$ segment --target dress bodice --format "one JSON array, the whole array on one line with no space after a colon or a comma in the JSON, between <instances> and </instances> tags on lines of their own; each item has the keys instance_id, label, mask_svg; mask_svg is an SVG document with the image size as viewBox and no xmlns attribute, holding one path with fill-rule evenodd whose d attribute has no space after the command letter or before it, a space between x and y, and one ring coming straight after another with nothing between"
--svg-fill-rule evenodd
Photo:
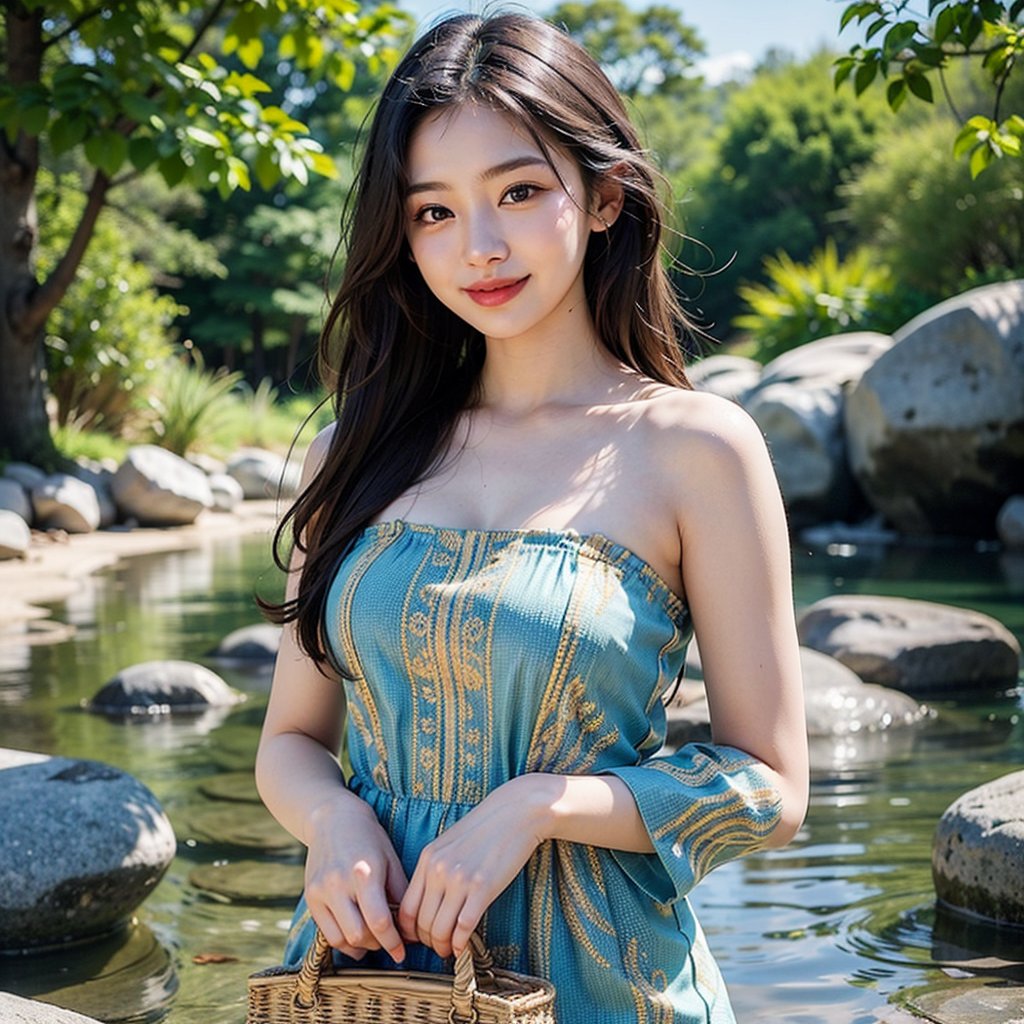
<instances>
[{"instance_id":1,"label":"dress bodice","mask_svg":"<svg viewBox=\"0 0 1024 1024\"><path fill-rule=\"evenodd\" d=\"M665 736L660 697L680 671L691 628L684 603L643 559L603 536L544 530L453 530L392 520L369 527L358 536L329 594L325 626L337 660L349 677L349 753L354 771L392 794L471 805L512 776L534 771L579 774L632 763L659 748Z\"/></svg>"}]
</instances>

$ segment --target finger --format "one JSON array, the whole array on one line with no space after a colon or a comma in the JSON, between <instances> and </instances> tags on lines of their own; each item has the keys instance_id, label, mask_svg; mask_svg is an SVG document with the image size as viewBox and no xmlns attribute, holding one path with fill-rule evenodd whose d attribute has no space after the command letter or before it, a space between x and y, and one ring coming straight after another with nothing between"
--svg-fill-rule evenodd
<instances>
[{"instance_id":1,"label":"finger","mask_svg":"<svg viewBox=\"0 0 1024 1024\"><path fill-rule=\"evenodd\" d=\"M351 900L343 900L333 908L335 917L341 929L344 942L353 947L367 950L380 948L376 938L370 930L359 906Z\"/></svg>"},{"instance_id":2,"label":"finger","mask_svg":"<svg viewBox=\"0 0 1024 1024\"><path fill-rule=\"evenodd\" d=\"M402 938L398 931L385 891L374 886L359 892L359 908L366 926L373 935L381 948L387 951L397 964L405 958L405 950Z\"/></svg>"},{"instance_id":3,"label":"finger","mask_svg":"<svg viewBox=\"0 0 1024 1024\"><path fill-rule=\"evenodd\" d=\"M438 878L437 884L425 886L420 902L415 925L418 941L432 947L433 923L441 906L443 894L442 879Z\"/></svg>"},{"instance_id":4,"label":"finger","mask_svg":"<svg viewBox=\"0 0 1024 1024\"><path fill-rule=\"evenodd\" d=\"M486 908L470 896L463 905L458 914L451 938L451 944L453 952L456 956L460 955L469 943L470 937L479 925Z\"/></svg>"},{"instance_id":5,"label":"finger","mask_svg":"<svg viewBox=\"0 0 1024 1024\"><path fill-rule=\"evenodd\" d=\"M330 946L340 949L345 942L343 931L331 910L325 904L314 904L307 899L307 904L314 921Z\"/></svg>"},{"instance_id":6,"label":"finger","mask_svg":"<svg viewBox=\"0 0 1024 1024\"><path fill-rule=\"evenodd\" d=\"M431 925L431 938L430 945L442 957L452 956L452 937L461 911L465 902L465 895L460 892L449 892L445 896Z\"/></svg>"},{"instance_id":7,"label":"finger","mask_svg":"<svg viewBox=\"0 0 1024 1024\"><path fill-rule=\"evenodd\" d=\"M385 886L389 903L393 905L400 905L409 886L409 882L398 856L393 854L388 857L388 868Z\"/></svg>"},{"instance_id":8,"label":"finger","mask_svg":"<svg viewBox=\"0 0 1024 1024\"><path fill-rule=\"evenodd\" d=\"M415 872L400 902L397 918L398 926L403 937L409 942L418 942L419 938L416 923L419 913L423 890L422 874Z\"/></svg>"}]
</instances>

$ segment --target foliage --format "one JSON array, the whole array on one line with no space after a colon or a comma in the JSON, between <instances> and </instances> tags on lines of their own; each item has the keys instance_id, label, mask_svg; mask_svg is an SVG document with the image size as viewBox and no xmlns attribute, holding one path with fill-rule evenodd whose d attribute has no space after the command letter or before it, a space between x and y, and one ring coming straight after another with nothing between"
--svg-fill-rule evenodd
<instances>
[{"instance_id":1,"label":"foliage","mask_svg":"<svg viewBox=\"0 0 1024 1024\"><path fill-rule=\"evenodd\" d=\"M685 228L696 240L694 252L684 251L684 262L706 273L700 302L706 322L727 324L739 311L736 290L739 282L759 280L765 257L781 247L796 261L804 260L831 235L842 247L850 242L853 232L850 226L833 222L841 203L838 188L857 168L869 160L891 116L882 100L858 103L851 95L834 92L829 86L831 56L819 54L802 63L777 64L758 70L750 82L729 95L709 159L690 176Z\"/></svg>"},{"instance_id":2,"label":"foliage","mask_svg":"<svg viewBox=\"0 0 1024 1024\"><path fill-rule=\"evenodd\" d=\"M126 235L109 210L97 223L97 242L84 259L64 300L49 320L46 342L49 385L55 401L57 424L100 429L114 435L124 430L139 407L144 391L170 350L168 328L182 310L172 298L158 293L149 269L134 259ZM43 170L40 174L39 209L49 228L39 254L39 268L44 274L56 263L80 216L83 201L74 174L57 178Z\"/></svg>"},{"instance_id":3,"label":"foliage","mask_svg":"<svg viewBox=\"0 0 1024 1024\"><path fill-rule=\"evenodd\" d=\"M694 59L704 52L704 46L694 29L685 23L679 10L667 4L654 4L642 9L630 7L622 0L565 0L547 14L548 19L561 26L599 62L619 91L629 99L657 92L662 95L679 95L691 91L695 83L692 72Z\"/></svg>"},{"instance_id":4,"label":"foliage","mask_svg":"<svg viewBox=\"0 0 1024 1024\"><path fill-rule=\"evenodd\" d=\"M799 264L783 251L766 258L765 265L769 283L740 286L739 295L749 306L749 312L735 318L734 325L751 333L755 357L766 362L786 351L816 339L860 329L893 329L897 324L881 327L875 314L880 302L893 291L893 275L888 267L876 264L870 250L860 248L841 261L833 239L828 239L822 249L815 251L807 264Z\"/></svg>"},{"instance_id":5,"label":"foliage","mask_svg":"<svg viewBox=\"0 0 1024 1024\"><path fill-rule=\"evenodd\" d=\"M53 435L55 447L65 460L70 461L83 458L95 461L112 460L119 464L123 462L130 445L129 441L114 437L102 431L80 428L70 423L55 428Z\"/></svg>"},{"instance_id":6,"label":"foliage","mask_svg":"<svg viewBox=\"0 0 1024 1024\"><path fill-rule=\"evenodd\" d=\"M168 359L162 366L159 389L154 389L149 399L154 415L152 429L157 443L177 454L182 455L194 448L203 437L216 429L230 408L230 394L242 378L239 372L230 373L223 368L207 370L199 353L192 352L191 362L175 358Z\"/></svg>"},{"instance_id":7,"label":"foliage","mask_svg":"<svg viewBox=\"0 0 1024 1024\"><path fill-rule=\"evenodd\" d=\"M1021 158L1024 141L1024 116L1014 112L1003 119L1001 105L1007 83L1024 54L1024 0L967 2L928 0L926 19L909 9L908 0L848 3L840 19L841 28L853 21L867 25L865 43L874 45L856 45L835 63L835 86L852 77L856 95L862 94L878 77L887 82L886 99L895 112L911 94L926 103L934 102L933 77L938 79L961 126L952 145L955 157L967 156L972 178L1003 157ZM992 94L990 110L967 118L956 112L943 75L954 59L977 59L989 79Z\"/></svg>"},{"instance_id":8,"label":"foliage","mask_svg":"<svg viewBox=\"0 0 1024 1024\"><path fill-rule=\"evenodd\" d=\"M185 181L201 189L216 187L224 197L237 188L250 189L253 177L266 189L289 177L305 183L311 172L333 177L335 164L285 107L264 101L271 88L253 73L264 54L267 38L276 40L276 57L344 90L352 84L356 69L354 54L361 53L376 65L394 58L387 31L397 12L385 4L362 14L353 0L292 0L288 3L217 3L195 0L140 5L130 0L21 0L28 12L42 13L46 47L57 46L63 58L47 63L37 81L5 82L0 88L0 122L12 143L18 132L47 137L56 155L81 145L88 162L110 180L127 168L138 172L154 166L170 187ZM219 47L209 45L216 34Z\"/></svg>"},{"instance_id":9,"label":"foliage","mask_svg":"<svg viewBox=\"0 0 1024 1024\"><path fill-rule=\"evenodd\" d=\"M0 356L8 372L0 382L0 450L23 459L51 453L40 364L45 323L70 286L111 192L146 171L160 176L169 189L185 185L222 194L291 181L306 185L312 175L336 177L336 165L293 112L292 99L305 88L325 96L350 87L359 67L384 68L396 59L399 33L410 19L387 3L361 9L357 0L196 0L138 3L133 0L19 0L0 5ZM62 254L42 280L35 265L37 230L35 184L42 154L78 157L88 168L82 214ZM285 87L278 92L255 72L266 53Z\"/></svg>"},{"instance_id":10,"label":"foliage","mask_svg":"<svg viewBox=\"0 0 1024 1024\"><path fill-rule=\"evenodd\" d=\"M939 299L964 290L974 280L1024 275L1024 184L1016 161L1003 161L975 180L963 163L950 160L944 141L948 136L949 118L937 118L911 134L899 134L880 147L871 161L845 190L846 218L858 228L862 241L874 250L879 260L893 266L902 285Z\"/></svg>"}]
</instances>

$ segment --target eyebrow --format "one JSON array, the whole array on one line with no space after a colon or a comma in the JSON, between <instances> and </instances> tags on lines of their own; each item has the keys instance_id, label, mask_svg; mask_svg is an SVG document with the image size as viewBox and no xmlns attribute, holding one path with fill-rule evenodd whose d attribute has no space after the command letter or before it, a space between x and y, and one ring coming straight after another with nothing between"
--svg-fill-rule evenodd
<instances>
[{"instance_id":1,"label":"eyebrow","mask_svg":"<svg viewBox=\"0 0 1024 1024\"><path fill-rule=\"evenodd\" d=\"M541 165L550 168L549 162L539 155L531 154L511 158L482 172L479 177L483 183L524 167ZM451 191L451 186L443 182L437 181L412 183L406 190L407 197L421 192L434 191Z\"/></svg>"}]
</instances>

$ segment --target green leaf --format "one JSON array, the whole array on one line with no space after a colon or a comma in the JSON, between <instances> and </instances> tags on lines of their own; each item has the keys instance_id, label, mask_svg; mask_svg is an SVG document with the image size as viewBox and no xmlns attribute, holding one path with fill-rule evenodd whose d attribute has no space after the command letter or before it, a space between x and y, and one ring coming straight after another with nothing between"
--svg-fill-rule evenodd
<instances>
[{"instance_id":1,"label":"green leaf","mask_svg":"<svg viewBox=\"0 0 1024 1024\"><path fill-rule=\"evenodd\" d=\"M310 168L317 174L323 177L336 181L339 177L338 169L335 163L327 154L315 152L310 152L307 157Z\"/></svg>"},{"instance_id":2,"label":"green leaf","mask_svg":"<svg viewBox=\"0 0 1024 1024\"><path fill-rule=\"evenodd\" d=\"M120 100L122 109L134 120L141 124L148 123L152 117L159 112L160 106L152 100L136 92L127 92L122 95Z\"/></svg>"},{"instance_id":3,"label":"green leaf","mask_svg":"<svg viewBox=\"0 0 1024 1024\"><path fill-rule=\"evenodd\" d=\"M911 92L920 99L928 103L933 103L934 99L933 90L930 81L922 74L914 74L906 76L907 84Z\"/></svg>"},{"instance_id":4,"label":"green leaf","mask_svg":"<svg viewBox=\"0 0 1024 1024\"><path fill-rule=\"evenodd\" d=\"M873 37L875 35L887 26L890 23L886 17L880 17L869 26L866 32L865 37L866 41L870 41Z\"/></svg>"},{"instance_id":5,"label":"green leaf","mask_svg":"<svg viewBox=\"0 0 1024 1024\"><path fill-rule=\"evenodd\" d=\"M31 106L20 112L18 118L21 129L29 136L38 136L42 134L48 124L50 113L50 106Z\"/></svg>"},{"instance_id":6,"label":"green leaf","mask_svg":"<svg viewBox=\"0 0 1024 1024\"><path fill-rule=\"evenodd\" d=\"M853 57L846 56L837 59L833 65L835 69L833 83L836 89L849 77L856 65L856 61Z\"/></svg>"},{"instance_id":7,"label":"green leaf","mask_svg":"<svg viewBox=\"0 0 1024 1024\"><path fill-rule=\"evenodd\" d=\"M272 153L266 149L261 149L255 159L255 169L257 181L264 190L269 191L277 182L281 176L279 168L273 159Z\"/></svg>"},{"instance_id":8,"label":"green leaf","mask_svg":"<svg viewBox=\"0 0 1024 1024\"><path fill-rule=\"evenodd\" d=\"M973 148L979 142L977 126L968 122L960 130L954 142L953 151L954 157L961 158Z\"/></svg>"},{"instance_id":9,"label":"green leaf","mask_svg":"<svg viewBox=\"0 0 1024 1024\"><path fill-rule=\"evenodd\" d=\"M889 82L887 89L887 101L890 108L895 112L900 108L906 99L907 95L907 82L905 78L896 78Z\"/></svg>"},{"instance_id":10,"label":"green leaf","mask_svg":"<svg viewBox=\"0 0 1024 1024\"><path fill-rule=\"evenodd\" d=\"M160 160L158 168L166 184L171 188L177 186L184 178L188 170L187 166L179 153L175 152Z\"/></svg>"},{"instance_id":11,"label":"green leaf","mask_svg":"<svg viewBox=\"0 0 1024 1024\"><path fill-rule=\"evenodd\" d=\"M102 170L106 176L112 178L128 158L128 146L127 139L117 131L107 130L91 137L85 142L85 152L90 163Z\"/></svg>"},{"instance_id":12,"label":"green leaf","mask_svg":"<svg viewBox=\"0 0 1024 1024\"><path fill-rule=\"evenodd\" d=\"M258 35L254 35L237 46L237 53L239 58L245 66L251 71L255 70L259 63L263 55L264 51L263 43Z\"/></svg>"},{"instance_id":13,"label":"green leaf","mask_svg":"<svg viewBox=\"0 0 1024 1024\"><path fill-rule=\"evenodd\" d=\"M88 132L88 119L82 114L66 114L60 115L50 126L49 137L51 146L55 154L64 153L82 142Z\"/></svg>"},{"instance_id":14,"label":"green leaf","mask_svg":"<svg viewBox=\"0 0 1024 1024\"><path fill-rule=\"evenodd\" d=\"M946 40L956 27L956 12L954 8L949 7L940 12L936 20L933 35L935 42L940 44Z\"/></svg>"},{"instance_id":15,"label":"green leaf","mask_svg":"<svg viewBox=\"0 0 1024 1024\"><path fill-rule=\"evenodd\" d=\"M152 138L140 136L129 139L128 148L129 161L136 170L143 171L154 163L160 156L155 142Z\"/></svg>"},{"instance_id":16,"label":"green leaf","mask_svg":"<svg viewBox=\"0 0 1024 1024\"><path fill-rule=\"evenodd\" d=\"M877 60L872 59L864 62L857 69L854 79L855 94L859 96L868 88L876 76L878 68Z\"/></svg>"},{"instance_id":17,"label":"green leaf","mask_svg":"<svg viewBox=\"0 0 1024 1024\"><path fill-rule=\"evenodd\" d=\"M989 165L992 161L993 157L993 150L987 144L980 145L972 152L969 162L969 166L972 179L977 178Z\"/></svg>"},{"instance_id":18,"label":"green leaf","mask_svg":"<svg viewBox=\"0 0 1024 1024\"><path fill-rule=\"evenodd\" d=\"M224 146L224 141L209 131L194 125L190 125L186 127L185 132L188 138L202 146L218 149Z\"/></svg>"},{"instance_id":19,"label":"green leaf","mask_svg":"<svg viewBox=\"0 0 1024 1024\"><path fill-rule=\"evenodd\" d=\"M895 24L886 34L883 43L883 49L889 55L897 54L912 40L918 29L917 23L912 21L906 21Z\"/></svg>"}]
</instances>

